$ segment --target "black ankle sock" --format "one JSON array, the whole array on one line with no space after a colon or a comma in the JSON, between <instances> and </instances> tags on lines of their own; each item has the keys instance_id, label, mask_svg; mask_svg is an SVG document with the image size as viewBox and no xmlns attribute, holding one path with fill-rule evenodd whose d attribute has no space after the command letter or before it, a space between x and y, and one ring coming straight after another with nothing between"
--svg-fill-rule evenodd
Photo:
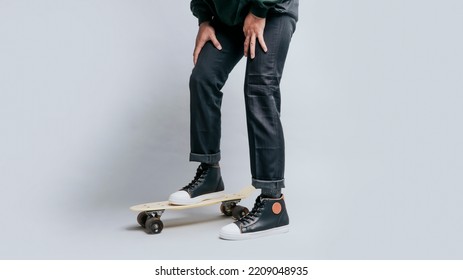
<instances>
[{"instance_id":1,"label":"black ankle sock","mask_svg":"<svg viewBox=\"0 0 463 280\"><path fill-rule=\"evenodd\" d=\"M263 197L268 198L280 198L281 196L281 189L272 189L264 188L261 193Z\"/></svg>"}]
</instances>

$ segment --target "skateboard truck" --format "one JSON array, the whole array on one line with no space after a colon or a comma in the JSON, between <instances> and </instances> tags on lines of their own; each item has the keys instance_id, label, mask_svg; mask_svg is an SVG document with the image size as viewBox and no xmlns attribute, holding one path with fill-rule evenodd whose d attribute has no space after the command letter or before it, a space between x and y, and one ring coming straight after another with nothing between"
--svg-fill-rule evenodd
<instances>
[{"instance_id":1,"label":"skateboard truck","mask_svg":"<svg viewBox=\"0 0 463 280\"><path fill-rule=\"evenodd\" d=\"M150 233L157 234L161 232L164 226L162 221L160 220L161 216L165 210L152 210L154 211L150 211L140 212L138 216L137 217L137 221L141 226L145 228L148 233Z\"/></svg>"},{"instance_id":2,"label":"skateboard truck","mask_svg":"<svg viewBox=\"0 0 463 280\"><path fill-rule=\"evenodd\" d=\"M230 201L225 201L221 203L220 209L223 214L227 216L232 216L236 219L238 219L246 215L250 212L249 211L246 207L240 205L236 205L242 200L234 200Z\"/></svg>"}]
</instances>

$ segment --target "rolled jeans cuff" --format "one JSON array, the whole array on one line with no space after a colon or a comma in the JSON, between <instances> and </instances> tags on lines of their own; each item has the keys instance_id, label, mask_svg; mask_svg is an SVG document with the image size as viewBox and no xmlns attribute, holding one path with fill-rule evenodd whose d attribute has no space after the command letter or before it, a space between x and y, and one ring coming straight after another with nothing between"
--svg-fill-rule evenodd
<instances>
[{"instance_id":1,"label":"rolled jeans cuff","mask_svg":"<svg viewBox=\"0 0 463 280\"><path fill-rule=\"evenodd\" d=\"M277 190L285 187L284 183L284 179L280 180L270 181L263 180L259 180L252 178L252 185L257 189L273 189Z\"/></svg>"},{"instance_id":2,"label":"rolled jeans cuff","mask_svg":"<svg viewBox=\"0 0 463 280\"><path fill-rule=\"evenodd\" d=\"M200 154L190 153L189 157L189 161L199 162L203 163L212 164L217 163L220 161L221 157L220 152L219 153L213 154Z\"/></svg>"}]
</instances>

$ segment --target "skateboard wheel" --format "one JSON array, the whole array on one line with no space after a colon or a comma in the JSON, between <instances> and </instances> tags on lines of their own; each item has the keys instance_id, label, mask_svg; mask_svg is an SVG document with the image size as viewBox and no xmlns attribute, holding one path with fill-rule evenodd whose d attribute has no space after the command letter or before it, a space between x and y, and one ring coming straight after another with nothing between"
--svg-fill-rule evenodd
<instances>
[{"instance_id":1,"label":"skateboard wheel","mask_svg":"<svg viewBox=\"0 0 463 280\"><path fill-rule=\"evenodd\" d=\"M146 220L145 227L146 232L150 234L159 234L163 229L163 223L160 219L156 218L150 218Z\"/></svg>"},{"instance_id":2,"label":"skateboard wheel","mask_svg":"<svg viewBox=\"0 0 463 280\"><path fill-rule=\"evenodd\" d=\"M228 216L232 216L232 207L228 204L222 203L220 207L220 210L224 215Z\"/></svg>"},{"instance_id":3,"label":"skateboard wheel","mask_svg":"<svg viewBox=\"0 0 463 280\"><path fill-rule=\"evenodd\" d=\"M146 221L148 217L149 216L145 213L147 212L140 212L137 217L137 220L138 224L144 228L146 223Z\"/></svg>"},{"instance_id":4,"label":"skateboard wheel","mask_svg":"<svg viewBox=\"0 0 463 280\"><path fill-rule=\"evenodd\" d=\"M247 208L243 206L238 205L234 207L232 211L232 216L236 219L240 219L242 217L246 216L249 212L248 208Z\"/></svg>"}]
</instances>

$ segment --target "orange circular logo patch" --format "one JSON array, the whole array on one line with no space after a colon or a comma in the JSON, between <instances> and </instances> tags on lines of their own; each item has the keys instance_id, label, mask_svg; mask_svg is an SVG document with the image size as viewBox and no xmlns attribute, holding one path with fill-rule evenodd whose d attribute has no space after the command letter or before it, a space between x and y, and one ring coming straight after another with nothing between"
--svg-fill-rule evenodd
<instances>
[{"instance_id":1,"label":"orange circular logo patch","mask_svg":"<svg viewBox=\"0 0 463 280\"><path fill-rule=\"evenodd\" d=\"M279 202L275 202L272 207L272 212L277 215L281 213L282 209L282 207L280 203Z\"/></svg>"}]
</instances>

